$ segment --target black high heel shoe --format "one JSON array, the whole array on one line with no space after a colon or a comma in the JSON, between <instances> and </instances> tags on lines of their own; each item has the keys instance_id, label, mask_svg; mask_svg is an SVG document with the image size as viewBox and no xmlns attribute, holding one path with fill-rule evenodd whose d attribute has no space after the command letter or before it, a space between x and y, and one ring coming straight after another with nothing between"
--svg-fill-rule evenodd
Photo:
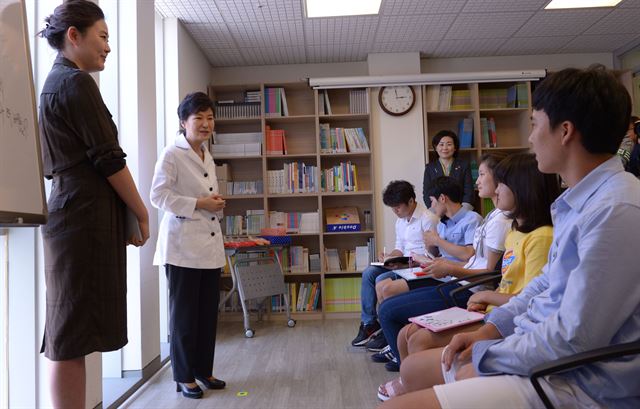
<instances>
[{"instance_id":1,"label":"black high heel shoe","mask_svg":"<svg viewBox=\"0 0 640 409\"><path fill-rule=\"evenodd\" d=\"M199 381L208 389L224 389L226 385L225 381L219 379L215 379L212 381L205 377L200 377L196 376L195 379Z\"/></svg>"},{"instance_id":2,"label":"black high heel shoe","mask_svg":"<svg viewBox=\"0 0 640 409\"><path fill-rule=\"evenodd\" d=\"M203 394L203 393L202 389L198 386L193 387L195 388L190 388L184 384L179 382L176 382L176 391L178 392L182 392L182 395L187 398L194 399L198 399L202 398Z\"/></svg>"}]
</instances>

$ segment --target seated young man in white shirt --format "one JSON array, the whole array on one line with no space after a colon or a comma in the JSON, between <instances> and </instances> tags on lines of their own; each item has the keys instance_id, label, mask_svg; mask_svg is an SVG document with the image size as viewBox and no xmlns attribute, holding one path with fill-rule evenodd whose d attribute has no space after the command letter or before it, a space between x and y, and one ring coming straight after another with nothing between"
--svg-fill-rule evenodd
<instances>
[{"instance_id":1,"label":"seated young man in white shirt","mask_svg":"<svg viewBox=\"0 0 640 409\"><path fill-rule=\"evenodd\" d=\"M439 222L438 217L422 205L417 202L413 185L406 181L391 181L383 192L383 203L391 209L397 217L395 226L396 236L395 248L390 252L379 256L380 261L392 256L409 256L413 253L425 254L425 248L423 238L423 232L434 230ZM361 322L358 334L351 344L355 346L364 346L376 335L380 333L380 325L377 320L376 307L377 301L375 287L376 281L395 275L389 269L379 266L369 266L363 271L361 290Z\"/></svg>"}]
</instances>

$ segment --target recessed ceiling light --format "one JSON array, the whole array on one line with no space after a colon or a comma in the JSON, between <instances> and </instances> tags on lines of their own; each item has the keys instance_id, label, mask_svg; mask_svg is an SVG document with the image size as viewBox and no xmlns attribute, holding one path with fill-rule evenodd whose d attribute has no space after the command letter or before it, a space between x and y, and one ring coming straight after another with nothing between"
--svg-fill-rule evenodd
<instances>
[{"instance_id":1,"label":"recessed ceiling light","mask_svg":"<svg viewBox=\"0 0 640 409\"><path fill-rule=\"evenodd\" d=\"M309 18L322 17L348 16L357 15L367 15L378 14L382 0L305 0L307 17Z\"/></svg>"},{"instance_id":2,"label":"recessed ceiling light","mask_svg":"<svg viewBox=\"0 0 640 409\"><path fill-rule=\"evenodd\" d=\"M552 0L544 9L558 9L581 8L608 7L613 7L622 1L620 0Z\"/></svg>"}]
</instances>

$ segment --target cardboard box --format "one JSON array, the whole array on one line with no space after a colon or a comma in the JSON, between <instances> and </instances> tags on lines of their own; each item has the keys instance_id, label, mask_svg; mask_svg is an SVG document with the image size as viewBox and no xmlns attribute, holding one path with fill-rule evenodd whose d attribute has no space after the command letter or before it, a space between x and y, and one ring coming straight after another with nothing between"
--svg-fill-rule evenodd
<instances>
[{"instance_id":1,"label":"cardboard box","mask_svg":"<svg viewBox=\"0 0 640 409\"><path fill-rule=\"evenodd\" d=\"M326 223L326 232L346 232L361 231L361 226L357 207L341 207L339 208L329 208L325 209Z\"/></svg>"},{"instance_id":2,"label":"cardboard box","mask_svg":"<svg viewBox=\"0 0 640 409\"><path fill-rule=\"evenodd\" d=\"M216 168L216 177L218 181L230 181L231 179L231 169L229 164L223 164L221 165L217 165Z\"/></svg>"}]
</instances>

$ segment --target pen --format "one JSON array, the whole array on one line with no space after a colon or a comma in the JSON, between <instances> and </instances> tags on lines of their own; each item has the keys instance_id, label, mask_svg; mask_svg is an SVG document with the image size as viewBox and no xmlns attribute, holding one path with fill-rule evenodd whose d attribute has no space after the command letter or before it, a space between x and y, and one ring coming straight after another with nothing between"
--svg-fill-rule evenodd
<instances>
[{"instance_id":1,"label":"pen","mask_svg":"<svg viewBox=\"0 0 640 409\"><path fill-rule=\"evenodd\" d=\"M420 271L421 272L416 272L414 273L416 277L418 277L427 276L428 274L428 273Z\"/></svg>"}]
</instances>

